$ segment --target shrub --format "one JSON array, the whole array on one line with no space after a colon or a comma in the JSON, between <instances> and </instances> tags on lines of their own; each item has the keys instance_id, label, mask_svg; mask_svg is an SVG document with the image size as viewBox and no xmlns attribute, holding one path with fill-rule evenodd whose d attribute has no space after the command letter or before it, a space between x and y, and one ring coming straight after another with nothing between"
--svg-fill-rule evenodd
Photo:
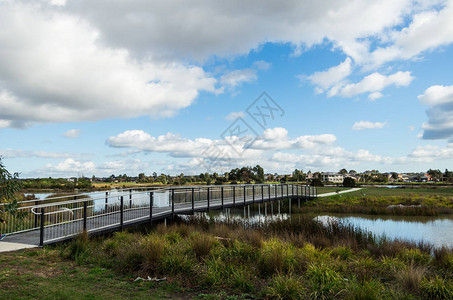
<instances>
[{"instance_id":1,"label":"shrub","mask_svg":"<svg viewBox=\"0 0 453 300\"><path fill-rule=\"evenodd\" d=\"M435 278L428 280L423 280L421 284L421 289L423 296L427 299L453 299L453 284L445 281L443 278L436 276Z\"/></svg>"},{"instance_id":2,"label":"shrub","mask_svg":"<svg viewBox=\"0 0 453 300\"><path fill-rule=\"evenodd\" d=\"M418 292L423 278L426 272L426 267L415 266L412 262L404 268L396 271L396 275L395 276L397 280L401 285L404 289L410 292Z\"/></svg>"},{"instance_id":3,"label":"shrub","mask_svg":"<svg viewBox=\"0 0 453 300\"><path fill-rule=\"evenodd\" d=\"M260 251L260 268L261 272L265 275L271 275L275 273L280 273L289 271L295 261L294 256L294 248L289 244L279 240L275 239L270 240L265 242L262 247Z\"/></svg>"},{"instance_id":4,"label":"shrub","mask_svg":"<svg viewBox=\"0 0 453 300\"><path fill-rule=\"evenodd\" d=\"M352 188L356 186L356 183L354 179L350 177L346 177L345 179L344 177L343 183L343 187L350 187Z\"/></svg>"},{"instance_id":5,"label":"shrub","mask_svg":"<svg viewBox=\"0 0 453 300\"><path fill-rule=\"evenodd\" d=\"M192 249L194 253L197 258L201 258L206 256L209 255L212 249L216 242L214 238L211 236L207 234L200 233L192 236L191 243Z\"/></svg>"},{"instance_id":6,"label":"shrub","mask_svg":"<svg viewBox=\"0 0 453 300\"><path fill-rule=\"evenodd\" d=\"M145 238L141 240L141 247L143 258L143 270L151 273L155 273L159 271L159 269L163 255L164 255L166 246L166 240L160 236L154 235L150 235Z\"/></svg>"},{"instance_id":7,"label":"shrub","mask_svg":"<svg viewBox=\"0 0 453 300\"><path fill-rule=\"evenodd\" d=\"M286 275L282 275L278 274L273 277L271 281L270 281L266 290L266 296L275 299L298 299L302 298L303 286L302 281L298 278L290 274Z\"/></svg>"},{"instance_id":8,"label":"shrub","mask_svg":"<svg viewBox=\"0 0 453 300\"><path fill-rule=\"evenodd\" d=\"M318 299L333 298L337 297L343 290L344 281L341 275L328 267L325 263L320 263L318 264L310 264L307 270L307 276L310 282L311 286L310 298Z\"/></svg>"},{"instance_id":9,"label":"shrub","mask_svg":"<svg viewBox=\"0 0 453 300\"><path fill-rule=\"evenodd\" d=\"M355 277L348 283L349 294L347 298L352 299L357 299L364 300L371 299L369 300L376 299L380 299L384 288L381 282L380 283L377 279L373 279L369 281L358 281Z\"/></svg>"}]
</instances>

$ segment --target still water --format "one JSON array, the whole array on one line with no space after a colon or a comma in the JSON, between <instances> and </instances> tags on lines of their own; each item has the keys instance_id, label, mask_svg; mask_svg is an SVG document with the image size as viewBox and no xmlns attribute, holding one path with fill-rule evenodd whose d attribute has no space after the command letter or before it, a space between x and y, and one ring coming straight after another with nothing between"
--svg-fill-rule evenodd
<instances>
[{"instance_id":1,"label":"still water","mask_svg":"<svg viewBox=\"0 0 453 300\"><path fill-rule=\"evenodd\" d=\"M436 247L447 246L453 249L453 216L449 215L433 217L415 216L380 216L340 214L322 214L313 217L322 222L326 222L330 220L340 221L371 232L377 236L385 236L391 239L400 239L412 241L422 241L430 243ZM280 213L275 202L272 208L268 202L266 209L262 203L258 210L258 205L248 208L232 209L219 212L213 212L209 213L209 217L221 220L226 220L226 219L239 221L244 220L248 222L264 222L276 219L298 218L299 214L289 214L288 206L282 207Z\"/></svg>"}]
</instances>

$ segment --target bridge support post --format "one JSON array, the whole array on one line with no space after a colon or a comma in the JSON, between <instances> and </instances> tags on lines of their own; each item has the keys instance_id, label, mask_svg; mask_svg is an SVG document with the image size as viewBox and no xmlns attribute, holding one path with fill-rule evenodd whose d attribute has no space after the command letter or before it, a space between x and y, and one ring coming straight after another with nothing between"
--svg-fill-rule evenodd
<instances>
[{"instance_id":1,"label":"bridge support post","mask_svg":"<svg viewBox=\"0 0 453 300\"><path fill-rule=\"evenodd\" d=\"M152 223L153 207L154 197L154 192L151 191L150 194L150 207L149 211L150 219L150 226Z\"/></svg>"},{"instance_id":2,"label":"bridge support post","mask_svg":"<svg viewBox=\"0 0 453 300\"><path fill-rule=\"evenodd\" d=\"M271 197L271 187L272 186L268 185L268 201L270 201Z\"/></svg>"},{"instance_id":3,"label":"bridge support post","mask_svg":"<svg viewBox=\"0 0 453 300\"><path fill-rule=\"evenodd\" d=\"M194 203L195 199L194 194L194 188L192 188L191 191L191 200L192 210L192 214L194 214Z\"/></svg>"},{"instance_id":4,"label":"bridge support post","mask_svg":"<svg viewBox=\"0 0 453 300\"><path fill-rule=\"evenodd\" d=\"M122 195L120 198L120 229L122 232L124 225L124 199Z\"/></svg>"},{"instance_id":5,"label":"bridge support post","mask_svg":"<svg viewBox=\"0 0 453 300\"><path fill-rule=\"evenodd\" d=\"M261 202L264 202L264 185L261 185Z\"/></svg>"},{"instance_id":6,"label":"bridge support post","mask_svg":"<svg viewBox=\"0 0 453 300\"><path fill-rule=\"evenodd\" d=\"M223 211L224 207L224 188L222 185L221 190L221 208Z\"/></svg>"},{"instance_id":7,"label":"bridge support post","mask_svg":"<svg viewBox=\"0 0 453 300\"><path fill-rule=\"evenodd\" d=\"M233 186L233 207L235 207L235 204L236 200L235 202L236 198L235 191L235 186Z\"/></svg>"},{"instance_id":8,"label":"bridge support post","mask_svg":"<svg viewBox=\"0 0 453 300\"><path fill-rule=\"evenodd\" d=\"M171 200L172 213L171 215L173 219L174 217L175 206L174 195L174 189L172 189L171 192Z\"/></svg>"},{"instance_id":9,"label":"bridge support post","mask_svg":"<svg viewBox=\"0 0 453 300\"><path fill-rule=\"evenodd\" d=\"M84 201L83 206L83 230L86 231L87 229L87 201Z\"/></svg>"},{"instance_id":10,"label":"bridge support post","mask_svg":"<svg viewBox=\"0 0 453 300\"><path fill-rule=\"evenodd\" d=\"M208 187L207 190L207 211L211 210L210 209L210 187Z\"/></svg>"},{"instance_id":11,"label":"bridge support post","mask_svg":"<svg viewBox=\"0 0 453 300\"><path fill-rule=\"evenodd\" d=\"M104 208L105 212L106 213L107 213L108 207L108 192L106 192L105 195L105 210Z\"/></svg>"},{"instance_id":12,"label":"bridge support post","mask_svg":"<svg viewBox=\"0 0 453 300\"><path fill-rule=\"evenodd\" d=\"M41 248L44 244L44 233L45 217L45 213L44 208L41 208L40 221L40 240L39 245Z\"/></svg>"}]
</instances>

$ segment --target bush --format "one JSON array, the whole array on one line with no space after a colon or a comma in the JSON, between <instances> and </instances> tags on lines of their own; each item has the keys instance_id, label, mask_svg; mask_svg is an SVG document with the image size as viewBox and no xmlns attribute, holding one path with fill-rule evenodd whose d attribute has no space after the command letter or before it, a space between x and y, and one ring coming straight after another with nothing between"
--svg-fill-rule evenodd
<instances>
[{"instance_id":1,"label":"bush","mask_svg":"<svg viewBox=\"0 0 453 300\"><path fill-rule=\"evenodd\" d=\"M192 236L191 244L193 252L197 258L201 258L206 256L210 254L211 250L215 244L217 242L210 235L201 233L199 233Z\"/></svg>"},{"instance_id":2,"label":"bush","mask_svg":"<svg viewBox=\"0 0 453 300\"><path fill-rule=\"evenodd\" d=\"M312 180L310 184L310 186L319 187L323 187L324 185L320 179L316 178L312 179Z\"/></svg>"},{"instance_id":3,"label":"bush","mask_svg":"<svg viewBox=\"0 0 453 300\"><path fill-rule=\"evenodd\" d=\"M345 179L344 177L343 183L343 187L350 187L352 188L356 186L356 183L354 179L350 177L346 177Z\"/></svg>"},{"instance_id":4,"label":"bush","mask_svg":"<svg viewBox=\"0 0 453 300\"><path fill-rule=\"evenodd\" d=\"M445 282L445 280L437 276L430 280L423 280L421 284L421 288L423 296L427 299L453 299L453 286L451 283Z\"/></svg>"},{"instance_id":5,"label":"bush","mask_svg":"<svg viewBox=\"0 0 453 300\"><path fill-rule=\"evenodd\" d=\"M290 274L286 275L279 275L274 276L270 282L266 291L266 296L267 296L273 299L298 299L302 298L303 285L300 279Z\"/></svg>"}]
</instances>

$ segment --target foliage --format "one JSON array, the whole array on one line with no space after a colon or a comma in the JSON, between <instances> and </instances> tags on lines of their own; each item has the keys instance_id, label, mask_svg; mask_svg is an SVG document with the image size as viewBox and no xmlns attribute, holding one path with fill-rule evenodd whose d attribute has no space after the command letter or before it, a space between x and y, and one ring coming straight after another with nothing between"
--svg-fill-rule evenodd
<instances>
[{"instance_id":1,"label":"foliage","mask_svg":"<svg viewBox=\"0 0 453 300\"><path fill-rule=\"evenodd\" d=\"M18 180L19 174L17 173L12 174L7 170L2 162L1 156L0 158L0 203L10 203L16 200L16 193L20 190L21 186Z\"/></svg>"},{"instance_id":2,"label":"foliage","mask_svg":"<svg viewBox=\"0 0 453 300\"><path fill-rule=\"evenodd\" d=\"M345 177L343 181L343 187L349 187L354 188L356 186L356 182L355 181L352 177Z\"/></svg>"}]
</instances>

